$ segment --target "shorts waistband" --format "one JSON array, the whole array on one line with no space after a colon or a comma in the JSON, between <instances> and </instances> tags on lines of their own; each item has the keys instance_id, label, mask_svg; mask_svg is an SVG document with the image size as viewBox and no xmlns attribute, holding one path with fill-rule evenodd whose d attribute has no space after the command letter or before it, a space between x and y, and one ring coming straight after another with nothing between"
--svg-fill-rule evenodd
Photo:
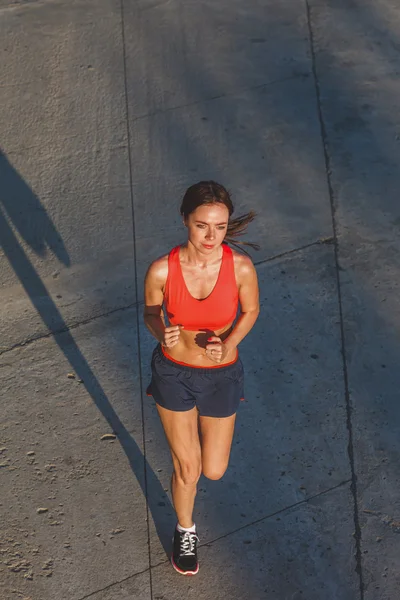
<instances>
[{"instance_id":1,"label":"shorts waistband","mask_svg":"<svg viewBox=\"0 0 400 600\"><path fill-rule=\"evenodd\" d=\"M216 369L223 370L230 367L238 361L239 353L236 349L236 356L234 360L228 363L221 365L214 365L206 367L200 367L186 363L178 361L170 356L165 350L164 347L159 344L156 348L161 357L173 365L182 370L194 370L197 372L208 372L212 371Z\"/></svg>"}]
</instances>

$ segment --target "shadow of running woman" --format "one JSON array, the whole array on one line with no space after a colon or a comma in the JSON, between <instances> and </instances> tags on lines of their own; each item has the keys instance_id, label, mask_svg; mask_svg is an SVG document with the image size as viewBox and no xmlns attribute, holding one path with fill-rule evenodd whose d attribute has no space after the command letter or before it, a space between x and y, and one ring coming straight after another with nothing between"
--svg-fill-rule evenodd
<instances>
[{"instance_id":1,"label":"shadow of running woman","mask_svg":"<svg viewBox=\"0 0 400 600\"><path fill-rule=\"evenodd\" d=\"M161 544L167 554L170 548L170 530L174 527L172 506L158 479L135 441L122 423L78 346L44 284L29 259L14 230L18 233L27 245L37 254L44 257L48 251L52 252L63 265L70 266L70 259L66 248L52 221L38 198L13 167L4 153L0 149L0 246L34 307L49 331L55 333L64 332L62 336L55 334L54 339L76 373L83 382L87 391L117 437L129 461L132 470L139 483L147 501ZM166 515L172 517L169 526L165 523Z\"/></svg>"}]
</instances>

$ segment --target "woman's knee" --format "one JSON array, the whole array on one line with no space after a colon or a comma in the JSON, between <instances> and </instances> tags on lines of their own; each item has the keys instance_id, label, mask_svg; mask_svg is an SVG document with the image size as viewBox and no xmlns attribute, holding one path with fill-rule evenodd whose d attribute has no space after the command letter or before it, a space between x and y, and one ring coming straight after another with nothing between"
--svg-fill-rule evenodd
<instances>
[{"instance_id":1,"label":"woman's knee","mask_svg":"<svg viewBox=\"0 0 400 600\"><path fill-rule=\"evenodd\" d=\"M211 480L218 480L222 478L226 471L228 465L226 464L214 465L205 465L207 464L203 465L203 471L202 471L204 476Z\"/></svg>"},{"instance_id":2,"label":"woman's knee","mask_svg":"<svg viewBox=\"0 0 400 600\"><path fill-rule=\"evenodd\" d=\"M200 461L195 460L191 461L186 460L184 461L180 461L174 465L174 469L176 477L179 483L186 486L196 485L201 475L202 469Z\"/></svg>"}]
</instances>

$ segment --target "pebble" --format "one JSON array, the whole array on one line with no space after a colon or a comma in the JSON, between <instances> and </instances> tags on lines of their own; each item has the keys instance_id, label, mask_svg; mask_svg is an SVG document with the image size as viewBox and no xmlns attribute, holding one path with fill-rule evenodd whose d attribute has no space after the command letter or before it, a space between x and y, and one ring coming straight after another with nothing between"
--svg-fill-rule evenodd
<instances>
[{"instance_id":1,"label":"pebble","mask_svg":"<svg viewBox=\"0 0 400 600\"><path fill-rule=\"evenodd\" d=\"M101 440L111 440L116 439L116 435L115 434L107 433L108 434L104 434L101 438Z\"/></svg>"},{"instance_id":2,"label":"pebble","mask_svg":"<svg viewBox=\"0 0 400 600\"><path fill-rule=\"evenodd\" d=\"M75 379L76 377L74 373L69 373L68 372L67 377L71 379Z\"/></svg>"},{"instance_id":3,"label":"pebble","mask_svg":"<svg viewBox=\"0 0 400 600\"><path fill-rule=\"evenodd\" d=\"M42 514L48 512L48 508L42 507L41 507L37 509L37 513L40 514Z\"/></svg>"},{"instance_id":4,"label":"pebble","mask_svg":"<svg viewBox=\"0 0 400 600\"><path fill-rule=\"evenodd\" d=\"M42 567L42 569L49 569L53 564L53 559L49 559L45 561Z\"/></svg>"}]
</instances>

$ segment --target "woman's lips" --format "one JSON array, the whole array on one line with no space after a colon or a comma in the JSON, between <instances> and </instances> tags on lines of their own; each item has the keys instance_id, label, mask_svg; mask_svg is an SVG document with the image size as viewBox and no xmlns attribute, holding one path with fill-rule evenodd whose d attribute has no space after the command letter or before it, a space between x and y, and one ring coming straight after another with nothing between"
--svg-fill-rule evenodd
<instances>
[{"instance_id":1,"label":"woman's lips","mask_svg":"<svg viewBox=\"0 0 400 600\"><path fill-rule=\"evenodd\" d=\"M210 249L214 247L214 245L211 245L203 244L204 247L208 249Z\"/></svg>"}]
</instances>

